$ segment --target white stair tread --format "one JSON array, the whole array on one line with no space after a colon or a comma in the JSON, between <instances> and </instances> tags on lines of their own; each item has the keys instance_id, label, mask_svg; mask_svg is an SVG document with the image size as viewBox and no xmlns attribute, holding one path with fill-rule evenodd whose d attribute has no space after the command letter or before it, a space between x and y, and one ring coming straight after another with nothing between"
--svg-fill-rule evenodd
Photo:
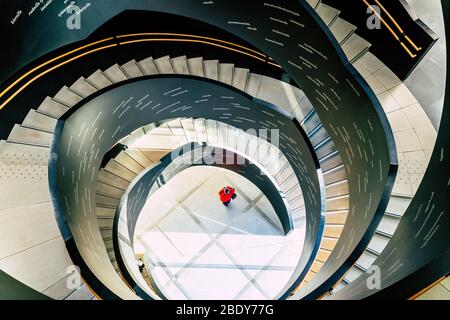
<instances>
[{"instance_id":1,"label":"white stair tread","mask_svg":"<svg viewBox=\"0 0 450 320\"><path fill-rule=\"evenodd\" d=\"M342 196L333 198L328 198L326 202L327 206L327 211L338 211L347 210L349 207L349 198L350 197L347 195Z\"/></svg>"},{"instance_id":2,"label":"white stair tread","mask_svg":"<svg viewBox=\"0 0 450 320\"><path fill-rule=\"evenodd\" d=\"M204 77L203 63L203 59L200 57L194 57L196 58L191 58L187 60L188 65L189 69L191 75L200 77Z\"/></svg>"},{"instance_id":3,"label":"white stair tread","mask_svg":"<svg viewBox=\"0 0 450 320\"><path fill-rule=\"evenodd\" d=\"M189 75L189 69L186 56L182 56L178 57L172 58L172 64L174 71L175 74Z\"/></svg>"},{"instance_id":4,"label":"white stair tread","mask_svg":"<svg viewBox=\"0 0 450 320\"><path fill-rule=\"evenodd\" d=\"M386 212L392 214L399 216L403 216L410 204L412 200L411 198L406 198L391 196L390 200L387 207Z\"/></svg>"},{"instance_id":5,"label":"white stair tread","mask_svg":"<svg viewBox=\"0 0 450 320\"><path fill-rule=\"evenodd\" d=\"M347 179L342 181L338 181L337 183L329 185L326 188L326 193L327 197L336 197L340 196L347 195L349 194L348 183Z\"/></svg>"},{"instance_id":6,"label":"white stair tread","mask_svg":"<svg viewBox=\"0 0 450 320\"><path fill-rule=\"evenodd\" d=\"M312 104L309 99L305 95L299 102L297 106L294 108L293 112L293 116L301 123L305 118L314 108Z\"/></svg>"},{"instance_id":7,"label":"white stair tread","mask_svg":"<svg viewBox=\"0 0 450 320\"><path fill-rule=\"evenodd\" d=\"M173 135L171 128L166 125L161 125L161 126L154 128L153 128L150 130L146 130L146 134L157 135ZM184 132L183 133L184 135Z\"/></svg>"},{"instance_id":8,"label":"white stair tread","mask_svg":"<svg viewBox=\"0 0 450 320\"><path fill-rule=\"evenodd\" d=\"M154 60L154 62L160 74L174 74L174 71L172 66L170 57L169 56L165 56Z\"/></svg>"},{"instance_id":9,"label":"white stair tread","mask_svg":"<svg viewBox=\"0 0 450 320\"><path fill-rule=\"evenodd\" d=\"M344 165L341 165L341 166L334 168L324 173L324 179L325 185L327 185L335 183L339 181L344 180L347 178L345 169Z\"/></svg>"},{"instance_id":10,"label":"white stair tread","mask_svg":"<svg viewBox=\"0 0 450 320\"><path fill-rule=\"evenodd\" d=\"M264 167L268 169L270 174L273 176L280 172L285 165L287 161L286 159L280 151L279 149L272 147L271 147L268 152L266 157L260 162Z\"/></svg>"},{"instance_id":11,"label":"white stair tread","mask_svg":"<svg viewBox=\"0 0 450 320\"><path fill-rule=\"evenodd\" d=\"M262 140L260 143L258 151L256 156L256 160L260 163L262 164L262 162L266 156L270 152L271 146L271 145L268 141ZM278 169L278 170L279 171L281 168ZM272 175L274 176L273 173Z\"/></svg>"},{"instance_id":12,"label":"white stair tread","mask_svg":"<svg viewBox=\"0 0 450 320\"><path fill-rule=\"evenodd\" d=\"M214 80L219 80L218 77L218 73L219 61L217 60L205 60L203 62L205 77Z\"/></svg>"},{"instance_id":13,"label":"white stair tread","mask_svg":"<svg viewBox=\"0 0 450 320\"><path fill-rule=\"evenodd\" d=\"M103 72L104 74L111 82L116 83L124 81L128 79L127 77L118 64L115 64Z\"/></svg>"},{"instance_id":14,"label":"white stair tread","mask_svg":"<svg viewBox=\"0 0 450 320\"><path fill-rule=\"evenodd\" d=\"M41 292L58 282L67 279L67 271L69 266L74 266L66 249L65 243L62 237L55 238L6 258L2 260L0 268L5 272L23 283L36 290ZM67 290L67 286L61 290Z\"/></svg>"},{"instance_id":15,"label":"white stair tread","mask_svg":"<svg viewBox=\"0 0 450 320\"><path fill-rule=\"evenodd\" d=\"M7 140L11 142L21 143L38 146L49 147L51 146L53 139L53 134L46 132L41 131L23 127L16 124L13 128Z\"/></svg>"},{"instance_id":16,"label":"white stair tread","mask_svg":"<svg viewBox=\"0 0 450 320\"><path fill-rule=\"evenodd\" d=\"M37 110L42 113L58 119L68 111L69 109L68 107L56 101L55 101L50 97L46 97L45 99L38 108Z\"/></svg>"},{"instance_id":17,"label":"white stair tread","mask_svg":"<svg viewBox=\"0 0 450 320\"><path fill-rule=\"evenodd\" d=\"M292 176L296 175L295 174L291 166L286 166L286 167L282 169L280 173L275 177L276 182L280 185L282 185L286 180Z\"/></svg>"},{"instance_id":18,"label":"white stair tread","mask_svg":"<svg viewBox=\"0 0 450 320\"><path fill-rule=\"evenodd\" d=\"M185 133L185 135L188 141L193 142L197 141L197 138L193 120L192 118L188 118L190 119L185 119L181 120L181 123Z\"/></svg>"},{"instance_id":19,"label":"white stair tread","mask_svg":"<svg viewBox=\"0 0 450 320\"><path fill-rule=\"evenodd\" d=\"M316 8L320 2L322 0L307 0L308 3L311 7Z\"/></svg>"},{"instance_id":20,"label":"white stair tread","mask_svg":"<svg viewBox=\"0 0 450 320\"><path fill-rule=\"evenodd\" d=\"M255 159L257 155L258 150L261 139L256 136L252 135L249 135L248 145L247 148L246 152L247 156L253 159Z\"/></svg>"},{"instance_id":21,"label":"white stair tread","mask_svg":"<svg viewBox=\"0 0 450 320\"><path fill-rule=\"evenodd\" d=\"M133 148L146 149L156 149L163 150L176 148L183 145L187 143L187 140L183 132L183 135L172 136L168 135L153 135L149 134L141 138L133 144Z\"/></svg>"},{"instance_id":22,"label":"white stair tread","mask_svg":"<svg viewBox=\"0 0 450 320\"><path fill-rule=\"evenodd\" d=\"M80 96L85 98L86 97L96 92L97 91L96 87L95 87L91 84L83 77L81 77L75 82L70 86L70 90L74 92Z\"/></svg>"},{"instance_id":23,"label":"white stair tread","mask_svg":"<svg viewBox=\"0 0 450 320\"><path fill-rule=\"evenodd\" d=\"M145 135L145 132L143 127L133 132L133 134L126 137L121 140L121 143L127 146L132 146L134 142Z\"/></svg>"},{"instance_id":24,"label":"white stair tread","mask_svg":"<svg viewBox=\"0 0 450 320\"><path fill-rule=\"evenodd\" d=\"M57 120L53 118L37 112L35 110L31 109L24 120L22 124L24 126L30 128L48 132L53 133L55 129L57 122Z\"/></svg>"},{"instance_id":25,"label":"white stair tread","mask_svg":"<svg viewBox=\"0 0 450 320\"><path fill-rule=\"evenodd\" d=\"M228 135L228 128L229 126L227 124L220 122L217 123L218 141L219 145L224 146L226 146L228 143L227 139Z\"/></svg>"},{"instance_id":26,"label":"white stair tread","mask_svg":"<svg viewBox=\"0 0 450 320\"><path fill-rule=\"evenodd\" d=\"M156 164L158 164L161 158L163 157L172 151L173 150L158 150L154 149L150 150L142 149L140 151L144 153L147 158L148 158Z\"/></svg>"},{"instance_id":27,"label":"white stair tread","mask_svg":"<svg viewBox=\"0 0 450 320\"><path fill-rule=\"evenodd\" d=\"M159 72L156 66L152 57L149 57L139 62L138 63L138 64L145 75L152 75L159 74Z\"/></svg>"},{"instance_id":28,"label":"white stair tread","mask_svg":"<svg viewBox=\"0 0 450 320\"><path fill-rule=\"evenodd\" d=\"M116 161L123 166L133 172L137 175L141 172L142 172L144 168L132 158L122 151L120 154L115 157L115 161Z\"/></svg>"},{"instance_id":29,"label":"white stair tread","mask_svg":"<svg viewBox=\"0 0 450 320\"><path fill-rule=\"evenodd\" d=\"M128 187L130 182L122 178L103 169L101 170L100 170L97 177L97 181L99 181L116 187L122 189L126 190Z\"/></svg>"},{"instance_id":30,"label":"white stair tread","mask_svg":"<svg viewBox=\"0 0 450 320\"><path fill-rule=\"evenodd\" d=\"M317 156L319 160L323 158L336 151L337 149L332 140L329 140L325 143L320 145L320 147L316 148L315 151Z\"/></svg>"},{"instance_id":31,"label":"white stair tread","mask_svg":"<svg viewBox=\"0 0 450 320\"><path fill-rule=\"evenodd\" d=\"M108 79L101 70L98 70L95 72L87 78L88 82L98 89L99 90L100 90L109 86L112 84L111 80Z\"/></svg>"},{"instance_id":32,"label":"white stair tread","mask_svg":"<svg viewBox=\"0 0 450 320\"><path fill-rule=\"evenodd\" d=\"M254 97L256 97L259 90L260 85L262 80L262 76L257 74L251 73L250 72L248 79L247 85L245 91L250 95Z\"/></svg>"},{"instance_id":33,"label":"white stair tread","mask_svg":"<svg viewBox=\"0 0 450 320\"><path fill-rule=\"evenodd\" d=\"M115 218L108 218L102 217L97 219L98 227L101 229L111 229L113 227L114 219Z\"/></svg>"},{"instance_id":34,"label":"white stair tread","mask_svg":"<svg viewBox=\"0 0 450 320\"><path fill-rule=\"evenodd\" d=\"M226 63L220 63L219 66L219 81L226 84L231 86L232 84L233 78L233 74L234 64Z\"/></svg>"},{"instance_id":35,"label":"white stair tread","mask_svg":"<svg viewBox=\"0 0 450 320\"><path fill-rule=\"evenodd\" d=\"M60 232L56 223L54 210L50 201L38 204L33 204L28 206L6 209L0 211L0 244L0 261L4 258L15 254L60 236Z\"/></svg>"},{"instance_id":36,"label":"white stair tread","mask_svg":"<svg viewBox=\"0 0 450 320\"><path fill-rule=\"evenodd\" d=\"M101 207L112 208L116 208L119 204L120 200L115 198L105 196L97 194L96 195L96 205Z\"/></svg>"},{"instance_id":37,"label":"white stair tread","mask_svg":"<svg viewBox=\"0 0 450 320\"><path fill-rule=\"evenodd\" d=\"M207 140L206 129L205 124L205 120L203 119L194 119L194 127L198 141L199 142L206 142Z\"/></svg>"},{"instance_id":38,"label":"white stair tread","mask_svg":"<svg viewBox=\"0 0 450 320\"><path fill-rule=\"evenodd\" d=\"M365 251L357 261L356 263L360 266L366 270L372 265L375 260L376 260L377 256L369 252Z\"/></svg>"},{"instance_id":39,"label":"white stair tread","mask_svg":"<svg viewBox=\"0 0 450 320\"><path fill-rule=\"evenodd\" d=\"M140 77L144 75L142 71L140 69L136 62L134 59L130 61L121 66L121 68L127 77L128 78L135 78Z\"/></svg>"},{"instance_id":40,"label":"white stair tread","mask_svg":"<svg viewBox=\"0 0 450 320\"><path fill-rule=\"evenodd\" d=\"M124 167L116 161L112 160L113 161L109 161L107 165L105 166L105 170L110 172L111 173L120 177L121 178L130 182L136 177L136 174L128 169Z\"/></svg>"},{"instance_id":41,"label":"white stair tread","mask_svg":"<svg viewBox=\"0 0 450 320\"><path fill-rule=\"evenodd\" d=\"M239 133L240 135L240 130L234 127L230 127L228 131L228 146L232 148L232 149L236 149Z\"/></svg>"},{"instance_id":42,"label":"white stair tread","mask_svg":"<svg viewBox=\"0 0 450 320\"><path fill-rule=\"evenodd\" d=\"M146 157L139 149L127 149L125 152L128 156L132 158L137 162L143 167L146 168L154 163Z\"/></svg>"},{"instance_id":43,"label":"white stair tread","mask_svg":"<svg viewBox=\"0 0 450 320\"><path fill-rule=\"evenodd\" d=\"M375 234L367 247L369 249L379 254L382 252L387 245L390 239L386 237Z\"/></svg>"},{"instance_id":44,"label":"white stair tread","mask_svg":"<svg viewBox=\"0 0 450 320\"><path fill-rule=\"evenodd\" d=\"M302 197L300 197L292 201L289 201L288 203L290 208L293 210L300 208L303 208L305 205L304 198Z\"/></svg>"},{"instance_id":45,"label":"white stair tread","mask_svg":"<svg viewBox=\"0 0 450 320\"><path fill-rule=\"evenodd\" d=\"M341 12L337 9L323 3L320 3L316 9L317 12L327 26L331 26L336 19L340 13Z\"/></svg>"},{"instance_id":46,"label":"white stair tread","mask_svg":"<svg viewBox=\"0 0 450 320\"><path fill-rule=\"evenodd\" d=\"M332 294L334 294L346 287L346 286L343 282L339 282L334 288L332 292L334 293Z\"/></svg>"},{"instance_id":47,"label":"white stair tread","mask_svg":"<svg viewBox=\"0 0 450 320\"><path fill-rule=\"evenodd\" d=\"M82 100L82 97L73 92L66 86L64 86L54 97L53 99L65 105L65 106L72 107Z\"/></svg>"},{"instance_id":48,"label":"white stair tread","mask_svg":"<svg viewBox=\"0 0 450 320\"><path fill-rule=\"evenodd\" d=\"M298 105L304 96L304 94L301 90L290 85L286 83L266 76L262 76L262 80L258 91L257 98L265 101L270 103L283 109L288 113L293 114L294 110Z\"/></svg>"},{"instance_id":49,"label":"white stair tread","mask_svg":"<svg viewBox=\"0 0 450 320\"><path fill-rule=\"evenodd\" d=\"M88 287L85 285L81 285L78 289L74 291L68 296L60 296L54 299L59 300L63 300L61 299L68 300L74 300L78 301L83 300L91 300L95 297Z\"/></svg>"},{"instance_id":50,"label":"white stair tread","mask_svg":"<svg viewBox=\"0 0 450 320\"><path fill-rule=\"evenodd\" d=\"M306 119L301 123L303 128L308 135L315 129L316 129L319 124L320 126L320 118L319 118L317 113L315 111L314 113L309 115L307 119Z\"/></svg>"},{"instance_id":51,"label":"white stair tread","mask_svg":"<svg viewBox=\"0 0 450 320\"><path fill-rule=\"evenodd\" d=\"M0 165L6 165L37 166L41 166L45 167L48 166L49 152L48 148L9 142L2 140L0 142Z\"/></svg>"},{"instance_id":52,"label":"white stair tread","mask_svg":"<svg viewBox=\"0 0 450 320\"><path fill-rule=\"evenodd\" d=\"M21 165L6 165L0 164L0 190L8 190L11 192L0 192L0 210L11 208L20 207L52 201L51 199L48 182L48 166L34 166L28 170ZM24 195L28 195L25 198Z\"/></svg>"},{"instance_id":53,"label":"white stair tread","mask_svg":"<svg viewBox=\"0 0 450 320\"><path fill-rule=\"evenodd\" d=\"M296 187L290 190L285 194L287 201L292 201L301 196L302 195L302 191L300 185L297 185Z\"/></svg>"},{"instance_id":54,"label":"white stair tread","mask_svg":"<svg viewBox=\"0 0 450 320\"><path fill-rule=\"evenodd\" d=\"M347 57L350 62L354 62L357 58L361 57L364 53L368 51L371 46L371 44L367 41L361 37L354 33L348 39L342 46L342 48Z\"/></svg>"},{"instance_id":55,"label":"white stair tread","mask_svg":"<svg viewBox=\"0 0 450 320\"><path fill-rule=\"evenodd\" d=\"M345 276L344 279L348 282L352 282L362 274L364 272L359 269L352 267Z\"/></svg>"},{"instance_id":56,"label":"white stair tread","mask_svg":"<svg viewBox=\"0 0 450 320\"><path fill-rule=\"evenodd\" d=\"M294 220L294 224L296 228L300 226L304 226L305 222L304 218L303 220L299 219L306 216L306 209L305 207L301 207L296 209L291 210L291 214Z\"/></svg>"},{"instance_id":57,"label":"white stair tread","mask_svg":"<svg viewBox=\"0 0 450 320\"><path fill-rule=\"evenodd\" d=\"M392 236L395 232L400 222L400 219L392 217L385 215L382 219L379 225L378 224L377 230L381 232L390 236Z\"/></svg>"},{"instance_id":58,"label":"white stair tread","mask_svg":"<svg viewBox=\"0 0 450 320\"><path fill-rule=\"evenodd\" d=\"M209 119L205 121L206 123L206 133L208 141L209 142L215 144L216 144L218 139L217 132L217 122L212 120L209 120Z\"/></svg>"},{"instance_id":59,"label":"white stair tread","mask_svg":"<svg viewBox=\"0 0 450 320\"><path fill-rule=\"evenodd\" d=\"M342 165L342 160L338 152L336 152L327 157L320 161L320 164L323 172L329 171L330 170L334 168Z\"/></svg>"},{"instance_id":60,"label":"white stair tread","mask_svg":"<svg viewBox=\"0 0 450 320\"><path fill-rule=\"evenodd\" d=\"M116 210L109 208L97 207L96 209L96 213L98 218L114 218L116 211Z\"/></svg>"},{"instance_id":61,"label":"white stair tread","mask_svg":"<svg viewBox=\"0 0 450 320\"><path fill-rule=\"evenodd\" d=\"M337 41L341 44L350 37L352 33L357 29L355 28L357 27L343 19L338 17L331 27L330 28L330 29Z\"/></svg>"},{"instance_id":62,"label":"white stair tread","mask_svg":"<svg viewBox=\"0 0 450 320\"><path fill-rule=\"evenodd\" d=\"M245 91L249 74L249 69L239 68L234 68L232 86L242 91Z\"/></svg>"},{"instance_id":63,"label":"white stair tread","mask_svg":"<svg viewBox=\"0 0 450 320\"><path fill-rule=\"evenodd\" d=\"M122 197L125 192L124 190L117 188L101 182L97 181L96 188L96 193L110 197L116 198L119 199Z\"/></svg>"},{"instance_id":64,"label":"white stair tread","mask_svg":"<svg viewBox=\"0 0 450 320\"><path fill-rule=\"evenodd\" d=\"M293 175L282 184L280 186L283 192L286 192L290 190L296 186L299 184L297 183L299 183L297 178L296 175Z\"/></svg>"},{"instance_id":65,"label":"white stair tread","mask_svg":"<svg viewBox=\"0 0 450 320\"><path fill-rule=\"evenodd\" d=\"M246 153L246 150L249 139L249 135L245 133L246 134L240 134L238 137L237 146L237 150L244 154Z\"/></svg>"}]
</instances>

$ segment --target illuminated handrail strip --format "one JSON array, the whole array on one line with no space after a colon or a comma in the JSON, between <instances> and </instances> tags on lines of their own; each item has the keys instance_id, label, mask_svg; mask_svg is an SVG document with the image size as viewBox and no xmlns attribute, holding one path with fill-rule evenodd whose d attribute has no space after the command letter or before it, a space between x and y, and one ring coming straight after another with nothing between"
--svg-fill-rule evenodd
<instances>
[{"instance_id":1,"label":"illuminated handrail strip","mask_svg":"<svg viewBox=\"0 0 450 320\"><path fill-rule=\"evenodd\" d=\"M374 0L377 5L384 11L389 18L394 24L399 31L403 34L404 32L403 30L397 22L388 11L379 1L380 0Z\"/></svg>"},{"instance_id":2,"label":"illuminated handrail strip","mask_svg":"<svg viewBox=\"0 0 450 320\"><path fill-rule=\"evenodd\" d=\"M411 52L411 50L402 42L400 42L401 45L408 54L413 58L417 57L417 55Z\"/></svg>"},{"instance_id":3,"label":"illuminated handrail strip","mask_svg":"<svg viewBox=\"0 0 450 320\"><path fill-rule=\"evenodd\" d=\"M152 38L150 39L140 39L121 42L120 41L119 45L123 45L135 43L146 42L182 42L199 43L211 45L213 46L232 51L254 58L263 62L266 63L266 60L264 59L243 51L218 44L211 42L201 40L189 39L183 39L161 38Z\"/></svg>"},{"instance_id":4,"label":"illuminated handrail strip","mask_svg":"<svg viewBox=\"0 0 450 320\"><path fill-rule=\"evenodd\" d=\"M409 36L405 35L406 40L413 46L416 51L418 51L422 50L422 47L417 47L415 43L411 40Z\"/></svg>"},{"instance_id":5,"label":"illuminated handrail strip","mask_svg":"<svg viewBox=\"0 0 450 320\"><path fill-rule=\"evenodd\" d=\"M411 58L414 58L418 56L413 53L412 53L410 49L402 42L400 38L397 34L381 16L377 11L378 10L374 9L372 5L367 2L367 0L362 0L367 6L380 20L394 37L400 44L405 51L409 54Z\"/></svg>"},{"instance_id":6,"label":"illuminated handrail strip","mask_svg":"<svg viewBox=\"0 0 450 320\"><path fill-rule=\"evenodd\" d=\"M405 33L404 31L394 18L388 11L380 2L379 0L374 0L377 4L386 14L389 18L394 24L397 28L405 37L408 41L414 48L417 52L418 51L422 50L422 48L417 46L410 38L409 36L405 35Z\"/></svg>"},{"instance_id":7,"label":"illuminated handrail strip","mask_svg":"<svg viewBox=\"0 0 450 320\"><path fill-rule=\"evenodd\" d=\"M375 8L370 4L369 4L367 0L363 0L363 1L368 7L377 17L388 29L397 41L400 41L400 37L397 34L388 24L381 16Z\"/></svg>"},{"instance_id":8,"label":"illuminated handrail strip","mask_svg":"<svg viewBox=\"0 0 450 320\"><path fill-rule=\"evenodd\" d=\"M54 70L59 68L64 65L87 55L106 49L117 46L117 44L113 44L109 45L97 48L81 54L71 58L48 69L37 75L33 78L27 82L15 92L5 101L0 105L0 110L1 110L13 99L31 84L38 79Z\"/></svg>"},{"instance_id":9,"label":"illuminated handrail strip","mask_svg":"<svg viewBox=\"0 0 450 320\"><path fill-rule=\"evenodd\" d=\"M446 276L443 276L425 288L421 290L420 291L409 298L407 299L410 300L415 300L422 295L436 286L444 280L446 279Z\"/></svg>"},{"instance_id":10,"label":"illuminated handrail strip","mask_svg":"<svg viewBox=\"0 0 450 320\"><path fill-rule=\"evenodd\" d=\"M135 34L130 34L120 35L115 38L119 38L133 37L142 36L171 36L188 37L213 41L226 44L240 48L253 53L262 57L266 58L266 55L260 52L244 46L231 42L215 38L208 37L188 34L168 33L133 33Z\"/></svg>"},{"instance_id":11,"label":"illuminated handrail strip","mask_svg":"<svg viewBox=\"0 0 450 320\"><path fill-rule=\"evenodd\" d=\"M160 41L169 42L181 42L200 43L218 47L227 50L239 53L250 57L278 68L282 67L274 62L266 61L268 57L260 53L264 58L252 54L247 52L215 43L208 41L189 39L158 38L157 38L150 39L140 39L121 42L108 45L91 50L78 55L54 66L40 73L24 84L0 105L0 111L19 94L35 81L52 71L61 67L68 63L93 53L120 45L124 45L143 42L156 42ZM0 94L0 98L8 92L21 81L31 74L49 64L81 50L107 41L115 39L112 37L91 43L70 51L47 61L27 72L19 78L2 92ZM124 38L132 36L134 35L122 35L115 38ZM196 38L200 39L208 37L192 36ZM217 42L229 43L225 41L219 41ZM208 38L212 40L217 40L212 38Z\"/></svg>"},{"instance_id":12,"label":"illuminated handrail strip","mask_svg":"<svg viewBox=\"0 0 450 320\"><path fill-rule=\"evenodd\" d=\"M74 53L95 45L98 44L109 41L113 39L113 37L109 37L109 38L104 39L85 45L65 53L37 66L21 76L4 90L4 91L0 93L0 98L6 94L10 89L16 85L25 78L32 73L51 63L61 59L65 57Z\"/></svg>"}]
</instances>

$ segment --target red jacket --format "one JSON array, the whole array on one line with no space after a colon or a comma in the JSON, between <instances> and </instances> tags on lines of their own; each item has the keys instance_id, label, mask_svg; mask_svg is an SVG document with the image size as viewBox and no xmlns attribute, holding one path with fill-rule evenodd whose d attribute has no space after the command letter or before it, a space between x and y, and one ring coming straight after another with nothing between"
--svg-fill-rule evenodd
<instances>
[{"instance_id":1,"label":"red jacket","mask_svg":"<svg viewBox=\"0 0 450 320\"><path fill-rule=\"evenodd\" d=\"M235 189L231 187L228 186L228 189L230 189L230 192L227 194L225 193L223 189L222 189L219 191L220 201L224 203L230 201L235 193Z\"/></svg>"}]
</instances>

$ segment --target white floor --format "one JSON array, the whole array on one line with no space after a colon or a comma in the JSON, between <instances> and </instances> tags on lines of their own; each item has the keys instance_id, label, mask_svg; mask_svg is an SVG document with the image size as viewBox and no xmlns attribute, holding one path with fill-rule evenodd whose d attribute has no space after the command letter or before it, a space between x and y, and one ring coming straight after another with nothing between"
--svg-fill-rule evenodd
<instances>
[{"instance_id":1,"label":"white floor","mask_svg":"<svg viewBox=\"0 0 450 320\"><path fill-rule=\"evenodd\" d=\"M256 186L244 178L234 173L220 169L208 167L196 167L187 170L178 175L149 199L137 224L135 243L135 254L145 254L146 265L157 286L167 299L250 299L275 299L289 279L299 260L304 240L304 229L296 229L286 237L282 235L280 224L272 207L267 199ZM238 197L228 209L219 202L217 192L226 184L237 188Z\"/></svg>"}]
</instances>

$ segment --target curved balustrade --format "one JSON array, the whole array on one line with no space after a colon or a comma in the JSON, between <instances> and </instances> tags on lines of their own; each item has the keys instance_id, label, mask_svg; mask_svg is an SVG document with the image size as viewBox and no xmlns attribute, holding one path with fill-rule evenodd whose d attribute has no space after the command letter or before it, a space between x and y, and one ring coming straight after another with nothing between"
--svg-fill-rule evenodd
<instances>
[{"instance_id":1,"label":"curved balustrade","mask_svg":"<svg viewBox=\"0 0 450 320\"><path fill-rule=\"evenodd\" d=\"M332 295L327 299L360 299L364 298L381 299L407 299L447 274L450 266L448 232L450 228L450 219L448 213L449 176L448 169L450 159L447 155L450 144L448 132L449 128L450 85L447 80L446 97L439 135L429 165L419 189L405 213L392 239L381 255L374 261L373 265L379 268L381 279L381 288L368 288L367 281L370 274L364 274L359 277L347 287ZM446 31L450 33L450 20L446 15ZM450 5L443 1L444 12L449 12ZM450 73L447 72L447 79Z\"/></svg>"},{"instance_id":2,"label":"curved balustrade","mask_svg":"<svg viewBox=\"0 0 450 320\"><path fill-rule=\"evenodd\" d=\"M128 81L109 88L105 91L90 97L79 106L72 109L64 118L64 123L58 127L60 134L54 144L58 149L55 155L57 170L56 179L58 195L55 204L60 215L64 216L84 260L105 285L122 294L130 295L117 286L117 278L107 258L99 245L101 239L99 233L91 228L96 225L96 214L92 211L94 198L91 186L101 161L100 157L95 158L95 154L103 154L123 137L150 122L156 122L178 117L206 117L234 125L244 130L260 126L267 129L279 129L273 122L283 123L279 135L292 136L299 136L298 128L287 118L277 110L263 107L232 88L225 88L211 81L204 81L187 77L152 76L139 80ZM316 162L309 152L309 147L303 139L281 141L279 148L286 156L292 166L304 193L307 216L307 221L312 221L312 227L307 233L307 242L314 243L320 229L313 222L320 220L322 203ZM251 119L246 118L242 110L246 113L251 112L255 116ZM140 110L141 116L137 118L132 110ZM227 119L219 119L224 113L232 115ZM111 108L111 101L123 101ZM92 230L92 234L86 235L82 230ZM72 177L77 180L73 186L71 182ZM89 125L86 119L95 119ZM84 128L81 134L79 128L80 124ZM311 256L313 250L304 253ZM87 139L91 139L90 144L86 144ZM78 151L83 157L78 159Z\"/></svg>"},{"instance_id":3,"label":"curved balustrade","mask_svg":"<svg viewBox=\"0 0 450 320\"><path fill-rule=\"evenodd\" d=\"M124 284L112 266L98 229L95 205L96 191L94 187L103 155L116 143L136 129L153 122L160 123L176 118L210 118L244 129L253 128L280 129L283 139L280 148L292 166L303 191L308 225L305 246L299 267L283 299L296 289L310 268L319 247L323 230L326 198L321 179L321 166L328 168L337 156L348 181L348 218L334 249L313 278L289 298L294 299L317 299L330 290L356 262L368 245L387 209L397 170L397 153L390 125L379 101L370 87L352 65L361 55L350 54L357 47L366 53L370 45L360 47L353 29L342 21L329 30L339 18L338 13L317 1L319 17L305 1L290 0L258 3L228 1L200 2L174 0L169 7L163 3L130 0L125 4L107 0L93 4L86 14L85 24L80 31L70 31L62 26L66 19L56 19L60 4L51 4L38 16L22 17L21 24L1 25L8 36L5 40L12 49L2 55L8 63L1 76L5 90L0 93L0 110L13 110L12 102L17 101L21 109L16 114L8 112L8 126L23 119L24 103L21 93L46 74L59 67L54 65L62 56L49 61L47 70L35 60L65 45L73 45L91 35L108 20L127 9L165 13L187 17L222 29L251 44L251 48L240 48L238 43L230 47L273 67L284 69L302 89L314 107L309 114L301 114L302 123L294 119L296 110L286 111L250 98L241 92L258 92L263 81L246 70L213 61L202 61L202 73L213 82L186 76L141 76L156 73L151 70L142 70L143 63L134 61L93 74L91 79L80 78L71 88L64 87L54 97L45 99L39 112L30 111L22 126L16 125L2 148L16 150L10 145L21 144L20 150L52 147L49 173L53 204L61 233L73 261L80 265L85 279L100 296L113 299L139 299L137 295ZM450 225L447 213L448 176L443 174L448 167L447 149L448 109L446 104L440 132L427 172L387 246L372 263L381 270L381 289L371 289L366 285L370 274L361 274L349 285L326 299L393 298L407 298L448 273L449 255L447 236ZM136 35L124 35L124 38L106 38L68 53L72 60L109 49L153 40ZM193 74L189 66L199 61L164 57L154 61L150 58L145 60L145 66L163 70L167 73ZM30 50L13 50L22 43L16 41L13 36L37 23L43 19L59 31L49 40L43 27L33 34L21 32ZM37 68L15 79L11 76L24 65ZM305 130L314 147L305 141L306 137L299 128L310 127L318 118L319 126ZM90 18L95 10L102 10L102 17ZM57 266L67 264L71 260L64 257ZM37 159L35 165L41 167L45 159ZM343 28L347 36L341 37L338 26ZM36 198L48 199L48 195L37 194ZM0 282L12 283L7 275ZM233 76L225 78L231 69ZM23 203L14 198L11 203ZM240 90L227 87L223 82ZM33 78L41 68L42 73ZM215 39L214 46L221 46ZM249 86L256 83L258 89Z\"/></svg>"},{"instance_id":4,"label":"curved balustrade","mask_svg":"<svg viewBox=\"0 0 450 320\"><path fill-rule=\"evenodd\" d=\"M285 232L292 228L292 218L288 210L287 203L279 189L264 172L264 169L253 163L248 159L231 151L217 147L212 147L205 144L191 143L175 150L161 159L161 163L155 164L142 172L129 187L116 211L116 216L113 228L113 234L115 245L115 251L119 264L121 272L133 288L146 286L137 268L133 251L133 245L135 228L143 207L151 195L171 180L174 176L191 167L200 166L212 166L236 172L251 182L266 195L280 220Z\"/></svg>"}]
</instances>

